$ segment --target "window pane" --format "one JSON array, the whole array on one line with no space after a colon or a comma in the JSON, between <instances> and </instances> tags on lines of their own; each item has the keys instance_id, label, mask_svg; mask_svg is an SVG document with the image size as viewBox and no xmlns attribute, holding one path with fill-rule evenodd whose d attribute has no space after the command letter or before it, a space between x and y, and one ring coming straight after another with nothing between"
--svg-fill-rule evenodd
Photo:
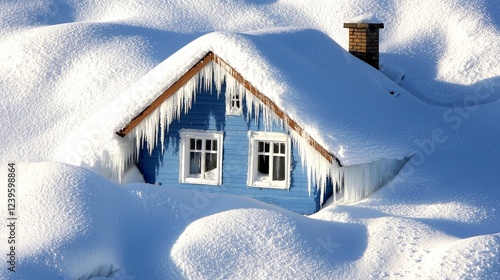
<instances>
[{"instance_id":1,"label":"window pane","mask_svg":"<svg viewBox=\"0 0 500 280\"><path fill-rule=\"evenodd\" d=\"M189 174L201 174L201 153L199 152L190 152L190 158L189 167L190 171Z\"/></svg>"},{"instance_id":2,"label":"window pane","mask_svg":"<svg viewBox=\"0 0 500 280\"><path fill-rule=\"evenodd\" d=\"M205 172L207 172L217 168L217 154L215 153L206 153L205 156Z\"/></svg>"},{"instance_id":3,"label":"window pane","mask_svg":"<svg viewBox=\"0 0 500 280\"><path fill-rule=\"evenodd\" d=\"M197 150L201 150L202 148L202 140L200 139L196 139L196 148Z\"/></svg>"},{"instance_id":4,"label":"window pane","mask_svg":"<svg viewBox=\"0 0 500 280\"><path fill-rule=\"evenodd\" d=\"M190 150L194 150L195 148L195 140L196 139L192 138L190 140Z\"/></svg>"},{"instance_id":5,"label":"window pane","mask_svg":"<svg viewBox=\"0 0 500 280\"><path fill-rule=\"evenodd\" d=\"M264 142L264 150L266 153L270 151L270 143L268 142Z\"/></svg>"},{"instance_id":6,"label":"window pane","mask_svg":"<svg viewBox=\"0 0 500 280\"><path fill-rule=\"evenodd\" d=\"M258 158L258 172L262 173L263 174L269 174L269 156L261 155L259 155Z\"/></svg>"},{"instance_id":7,"label":"window pane","mask_svg":"<svg viewBox=\"0 0 500 280\"><path fill-rule=\"evenodd\" d=\"M273 157L273 173L272 180L284 181L285 179L285 157L277 156L275 157Z\"/></svg>"},{"instance_id":8,"label":"window pane","mask_svg":"<svg viewBox=\"0 0 500 280\"><path fill-rule=\"evenodd\" d=\"M212 150L212 144L211 142L213 141L209 140L204 141L206 142L205 145L205 150L209 151Z\"/></svg>"},{"instance_id":9,"label":"window pane","mask_svg":"<svg viewBox=\"0 0 500 280\"><path fill-rule=\"evenodd\" d=\"M230 106L230 110L234 111L233 112L240 109L240 98L239 94L233 93L235 94L232 94L228 97L230 101L229 101Z\"/></svg>"},{"instance_id":10,"label":"window pane","mask_svg":"<svg viewBox=\"0 0 500 280\"><path fill-rule=\"evenodd\" d=\"M285 150L285 143L281 143L280 146L280 152L281 154L285 154L286 153Z\"/></svg>"},{"instance_id":11,"label":"window pane","mask_svg":"<svg viewBox=\"0 0 500 280\"><path fill-rule=\"evenodd\" d=\"M217 140L212 140L212 149L213 151L217 151Z\"/></svg>"},{"instance_id":12,"label":"window pane","mask_svg":"<svg viewBox=\"0 0 500 280\"><path fill-rule=\"evenodd\" d=\"M274 143L273 146L273 152L276 153L280 153L279 147L280 149L280 144L278 143Z\"/></svg>"},{"instance_id":13,"label":"window pane","mask_svg":"<svg viewBox=\"0 0 500 280\"><path fill-rule=\"evenodd\" d=\"M263 152L264 150L264 142L260 142L259 140L258 145L258 152Z\"/></svg>"}]
</instances>

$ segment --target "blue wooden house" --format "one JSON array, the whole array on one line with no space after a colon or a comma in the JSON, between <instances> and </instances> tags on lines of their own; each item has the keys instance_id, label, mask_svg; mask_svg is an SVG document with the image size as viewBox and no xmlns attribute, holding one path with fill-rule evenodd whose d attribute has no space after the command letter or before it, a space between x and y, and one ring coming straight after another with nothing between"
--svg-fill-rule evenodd
<instances>
[{"instance_id":1,"label":"blue wooden house","mask_svg":"<svg viewBox=\"0 0 500 280\"><path fill-rule=\"evenodd\" d=\"M269 59L277 59L290 74L286 79L297 86L300 101L292 102L294 108L285 108L274 93L260 91L254 84L260 84L268 77L261 75L258 81L251 73L241 73L209 47L198 47L191 53L195 57L202 57L192 63L165 88L124 126L116 133L125 138L135 139L138 148L132 153L138 155L135 162L147 183L206 192L244 195L303 214L316 213L330 195L339 191L357 200L371 193L398 173L406 161L395 161L376 163L365 168L362 164L351 168L343 167L338 158L305 128L309 115L327 117L327 121L319 121L323 126L331 124L337 114L330 109L333 100L328 92L333 91L341 102L350 102L353 98L346 100L343 93L330 89L331 79L323 73L341 76L346 71L354 74L359 69L373 76L366 78L351 74L348 82L338 77L336 82L340 88L358 88L360 92L369 89L388 96L385 85L397 87L374 68L352 57L323 33L317 31L308 30L274 35L250 36L256 45L262 46L263 52L269 51L269 40L275 40ZM322 54L325 50L331 57L327 66ZM305 59L294 60L302 54L315 61L312 63ZM308 75L313 71L317 81L313 85ZM317 110L322 112L307 112L309 103ZM235 47L226 47L234 52L241 45L238 41ZM239 36L230 35L230 40L240 40ZM372 93L366 95L368 100L376 98ZM229 43L228 39L222 35L222 42ZM345 109L336 104L338 112ZM301 115L300 121L291 116ZM334 62L338 68L330 69ZM245 53L244 58L254 59Z\"/></svg>"},{"instance_id":2,"label":"blue wooden house","mask_svg":"<svg viewBox=\"0 0 500 280\"><path fill-rule=\"evenodd\" d=\"M232 78L232 88L244 88L244 91L229 91L226 79L218 88L213 81L203 85L203 79L199 80L193 103L189 108L183 108L180 113L181 117L172 121L163 132L162 143L156 143L152 149L145 143L140 149L137 165L147 183L165 186L209 192L244 195L303 214L310 214L319 210L327 197L332 194L331 181L327 181L330 187L323 189L310 186L310 179L302 164L303 160L299 152L297 143L291 138L290 129L297 133L329 162L334 161L340 164L335 157L315 141L292 119L269 99L255 88L240 74L215 54L210 52L117 134L125 136L156 110L178 90L210 63L218 67L228 68ZM266 106L266 110L255 110L247 99L257 100L260 105ZM249 114L250 109L255 115Z\"/></svg>"}]
</instances>

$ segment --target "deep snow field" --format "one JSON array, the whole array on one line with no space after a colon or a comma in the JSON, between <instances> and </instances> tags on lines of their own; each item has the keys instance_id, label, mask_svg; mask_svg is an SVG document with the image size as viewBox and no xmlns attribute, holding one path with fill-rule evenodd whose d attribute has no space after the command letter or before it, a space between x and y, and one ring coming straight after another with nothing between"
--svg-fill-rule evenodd
<instances>
[{"instance_id":1,"label":"deep snow field","mask_svg":"<svg viewBox=\"0 0 500 280\"><path fill-rule=\"evenodd\" d=\"M387 0L326 1L286 0L129 1L80 1L64 0L14 1L2 0L0 4L0 187L0 257L0 279L107 279L189 279L500 279L500 185L499 180L500 144L500 2L496 0L445 0L441 1ZM415 98L424 109L416 120L422 119L407 154L415 154L393 181L362 201L351 204L329 204L315 215L303 216L244 197L186 191L137 183L119 185L85 168L58 162L61 146L85 121L98 113L149 71L194 39L213 31L242 32L286 28L311 28L321 30L343 47L347 48L347 33L342 24L355 16L372 13L386 24L381 33L381 71ZM17 211L16 232L16 273L8 271L7 256L8 252L7 203L8 162L15 162ZM392 127L380 122L380 132L390 137ZM125 181L137 181L132 169Z\"/></svg>"}]
</instances>

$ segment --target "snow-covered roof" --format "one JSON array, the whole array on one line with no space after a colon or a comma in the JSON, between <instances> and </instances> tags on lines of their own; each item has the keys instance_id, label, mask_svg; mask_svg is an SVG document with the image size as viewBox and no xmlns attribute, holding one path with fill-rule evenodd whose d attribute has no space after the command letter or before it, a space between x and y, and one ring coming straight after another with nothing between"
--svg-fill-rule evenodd
<instances>
[{"instance_id":1,"label":"snow-covered roof","mask_svg":"<svg viewBox=\"0 0 500 280\"><path fill-rule=\"evenodd\" d=\"M241 74L233 68L217 55L210 51L165 91L143 110L140 114L136 116L124 127L117 134L124 137L135 130L136 137L139 141L146 141L151 151L157 144L157 131L169 126L173 118L168 116L178 115L180 119L180 107L177 102L173 102L167 99L177 99L181 98L192 103L192 95L195 94L197 86L202 82L199 80L215 80L217 92L220 92L223 83L226 83L226 90L229 92L237 91L238 96L246 96L248 106L252 108L248 110L249 117L258 117L257 112L263 109L271 118L280 118L279 123L283 123L286 127L292 130L302 138L306 140L306 143L319 152L329 162L336 161L340 166L340 162L333 155L317 142L309 136L307 132L291 118L280 108L264 94L259 91ZM225 71L224 75L218 75L214 73ZM164 139L164 131L161 131L161 139ZM185 104L184 107L189 108L192 104ZM176 96L181 91L183 96ZM190 90L181 90L186 87ZM158 122L159 117L162 121Z\"/></svg>"},{"instance_id":2,"label":"snow-covered roof","mask_svg":"<svg viewBox=\"0 0 500 280\"><path fill-rule=\"evenodd\" d=\"M123 158L122 154L127 145L114 133L121 130L211 51L236 71L253 87L260 92L300 127L299 134L305 135L334 156L344 165L360 164L388 158L399 159L411 156L416 124L422 103L413 97L377 70L351 55L325 34L319 31L310 29L276 29L266 31L245 33L213 32L200 37L178 50L123 93L120 97L91 119L68 142L70 146L80 142L91 131L99 127L106 136L92 137L91 147L84 153L78 153L75 163L90 167L110 165L105 161L113 161L116 157ZM158 118L156 114L149 125L149 137L155 140ZM192 99L185 97L174 101L189 107ZM115 168L122 169L126 163L121 161ZM107 121L107 126L99 126L103 119ZM139 138L147 136L141 131Z\"/></svg>"},{"instance_id":3,"label":"snow-covered roof","mask_svg":"<svg viewBox=\"0 0 500 280\"><path fill-rule=\"evenodd\" d=\"M141 91L142 101L137 103L135 98L129 98L133 104L120 124L120 129L149 105L209 52L213 52L220 57L239 73L253 86L267 97L302 127L308 134L329 151L338 156L341 161L348 164L356 164L383 158L401 158L410 154L409 150L405 148L405 135L411 125L408 117L420 103L377 70L354 57L323 33L310 30L278 30L256 33L211 33L200 37L172 55L127 91L124 95L133 95ZM381 132L378 123L384 123L386 127L393 129L394 133ZM366 120L358 121L354 117L362 113L368 116ZM359 158L359 150L363 150L364 156ZM338 143L350 143L348 147Z\"/></svg>"}]
</instances>

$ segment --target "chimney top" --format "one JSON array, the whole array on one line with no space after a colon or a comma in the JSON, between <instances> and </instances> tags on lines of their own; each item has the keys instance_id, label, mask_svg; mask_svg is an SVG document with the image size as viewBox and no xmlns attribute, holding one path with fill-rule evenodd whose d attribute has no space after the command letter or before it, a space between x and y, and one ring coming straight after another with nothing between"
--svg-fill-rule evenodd
<instances>
[{"instance_id":1,"label":"chimney top","mask_svg":"<svg viewBox=\"0 0 500 280\"><path fill-rule=\"evenodd\" d=\"M384 28L384 24L382 23L366 23L363 22L359 23L344 23L344 28L350 28L367 29L382 29Z\"/></svg>"},{"instance_id":2,"label":"chimney top","mask_svg":"<svg viewBox=\"0 0 500 280\"><path fill-rule=\"evenodd\" d=\"M353 19L351 23L344 23L344 28L349 28L349 52L355 56L376 68L379 69L379 29L384 28L384 24L379 22L375 17L371 16L369 18L365 17L361 17L356 19ZM372 21L373 23L367 21Z\"/></svg>"}]
</instances>

